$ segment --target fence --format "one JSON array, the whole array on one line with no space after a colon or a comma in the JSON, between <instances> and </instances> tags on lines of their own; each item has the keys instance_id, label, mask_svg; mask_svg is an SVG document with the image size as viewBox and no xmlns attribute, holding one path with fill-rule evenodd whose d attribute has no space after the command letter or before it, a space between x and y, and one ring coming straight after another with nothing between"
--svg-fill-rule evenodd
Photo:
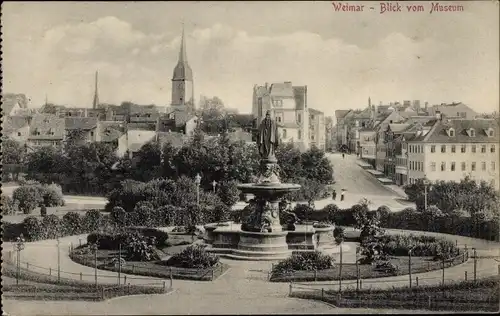
<instances>
[{"instance_id":1,"label":"fence","mask_svg":"<svg viewBox=\"0 0 500 316\"><path fill-rule=\"evenodd\" d=\"M411 292L405 293L397 293L391 296L367 293L353 293L345 294L340 292L334 293L323 289L313 289L301 286L290 284L290 297L320 300L330 303L338 307L354 307L377 308L393 308L416 309L468 311L498 311L498 303L499 305L498 293L486 297L470 296L464 296L457 298L453 297L453 293L440 292L430 293L415 293Z\"/></svg>"},{"instance_id":2,"label":"fence","mask_svg":"<svg viewBox=\"0 0 500 316\"><path fill-rule=\"evenodd\" d=\"M334 269L320 270L295 271L284 273L276 273L271 270L268 274L268 280L272 280L278 282L294 282L338 280L340 288L343 283L354 280L358 289L362 282L368 283L373 280L362 281L363 278L377 278L391 276L387 270L381 269L377 272L373 272L370 266L370 271L361 270L362 265L357 265L352 263L346 264L341 261ZM443 272L442 282L444 283L445 268L468 262L469 254L466 246L464 250L452 258L440 260L423 262L423 261L408 260L408 266L396 266L391 275L408 275L409 286L412 280L418 284L419 280L417 276L414 280L411 274L442 270ZM340 272L342 266L349 269L345 269L341 279ZM474 254L474 271L476 271L477 262ZM465 272L465 280L467 280L467 272Z\"/></svg>"},{"instance_id":3,"label":"fence","mask_svg":"<svg viewBox=\"0 0 500 316\"><path fill-rule=\"evenodd\" d=\"M58 269L42 267L28 262L19 261L19 269L18 271L17 260L13 251L4 252L2 268L4 274L12 277L41 283L67 285L74 286L89 286L104 288L105 293L118 287L114 284L123 285L127 284L129 290L142 292L149 290L145 288L153 288L152 292L165 291L172 289L173 283L171 278L167 284L166 280L158 278L148 277L134 277L123 275L112 275L108 272L100 271L96 269L94 273L72 272L65 271ZM117 289L113 292L119 292ZM122 291L128 290L124 288Z\"/></svg>"}]
</instances>

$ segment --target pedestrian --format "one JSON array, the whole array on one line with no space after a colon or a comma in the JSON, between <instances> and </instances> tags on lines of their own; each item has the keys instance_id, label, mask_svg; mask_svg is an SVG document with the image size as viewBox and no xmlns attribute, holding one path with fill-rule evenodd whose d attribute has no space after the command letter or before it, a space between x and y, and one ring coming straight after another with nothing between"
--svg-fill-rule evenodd
<instances>
[{"instance_id":1,"label":"pedestrian","mask_svg":"<svg viewBox=\"0 0 500 316\"><path fill-rule=\"evenodd\" d=\"M343 160L345 157L345 153L343 151L342 156Z\"/></svg>"},{"instance_id":2,"label":"pedestrian","mask_svg":"<svg viewBox=\"0 0 500 316\"><path fill-rule=\"evenodd\" d=\"M345 189L342 189L341 192L341 201L344 201L345 195Z\"/></svg>"},{"instance_id":3,"label":"pedestrian","mask_svg":"<svg viewBox=\"0 0 500 316\"><path fill-rule=\"evenodd\" d=\"M335 202L337 194L335 188L332 192L332 198Z\"/></svg>"}]
</instances>

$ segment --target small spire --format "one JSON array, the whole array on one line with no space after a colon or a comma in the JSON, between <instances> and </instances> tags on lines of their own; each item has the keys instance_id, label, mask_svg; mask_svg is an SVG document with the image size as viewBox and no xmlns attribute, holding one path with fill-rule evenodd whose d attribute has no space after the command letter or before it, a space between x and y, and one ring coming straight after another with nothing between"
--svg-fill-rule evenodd
<instances>
[{"instance_id":1,"label":"small spire","mask_svg":"<svg viewBox=\"0 0 500 316\"><path fill-rule=\"evenodd\" d=\"M187 62L187 57L185 43L185 34L184 27L184 23L183 21L182 26L181 45L179 55L179 63Z\"/></svg>"},{"instance_id":2,"label":"small spire","mask_svg":"<svg viewBox=\"0 0 500 316\"><path fill-rule=\"evenodd\" d=\"M45 97L45 105L49 104L48 103L48 97L46 92Z\"/></svg>"},{"instance_id":3,"label":"small spire","mask_svg":"<svg viewBox=\"0 0 500 316\"><path fill-rule=\"evenodd\" d=\"M98 89L98 71L96 71L95 76L95 87L93 103L93 109L97 109L97 108L99 104Z\"/></svg>"}]
</instances>

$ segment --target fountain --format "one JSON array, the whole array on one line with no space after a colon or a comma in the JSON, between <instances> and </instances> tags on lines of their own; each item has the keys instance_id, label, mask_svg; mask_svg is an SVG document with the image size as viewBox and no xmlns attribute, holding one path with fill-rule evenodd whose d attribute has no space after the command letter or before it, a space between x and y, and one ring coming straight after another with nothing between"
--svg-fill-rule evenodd
<instances>
[{"instance_id":1,"label":"fountain","mask_svg":"<svg viewBox=\"0 0 500 316\"><path fill-rule=\"evenodd\" d=\"M237 186L245 194L251 194L255 196L246 208L248 212L242 222L241 226L232 222L223 224L211 224L205 225L205 242L210 245L207 250L233 259L254 260L272 260L283 259L291 255L295 251L313 251L320 248L326 248L333 245L333 226L317 227L310 225L294 225L293 221L284 230L280 222L280 211L291 214L285 210L280 210L279 202L285 194L299 190L301 185L288 183L281 183L279 176L279 165L274 153L279 143L279 139L276 122L272 120L268 111L259 128L259 133L257 144L261 158L260 165L260 174L256 183L246 183Z\"/></svg>"}]
</instances>

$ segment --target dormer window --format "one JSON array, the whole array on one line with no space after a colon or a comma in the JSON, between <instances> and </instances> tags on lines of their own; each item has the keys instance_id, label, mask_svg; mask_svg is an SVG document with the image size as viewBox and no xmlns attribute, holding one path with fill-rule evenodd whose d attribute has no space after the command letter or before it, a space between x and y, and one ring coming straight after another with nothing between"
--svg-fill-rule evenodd
<instances>
[{"instance_id":1,"label":"dormer window","mask_svg":"<svg viewBox=\"0 0 500 316\"><path fill-rule=\"evenodd\" d=\"M475 137L476 135L476 133L474 129L472 128L470 128L469 131L469 136L471 137Z\"/></svg>"},{"instance_id":2,"label":"dormer window","mask_svg":"<svg viewBox=\"0 0 500 316\"><path fill-rule=\"evenodd\" d=\"M488 133L486 134L490 137L493 137L494 135L494 130L492 128L488 128L486 132Z\"/></svg>"},{"instance_id":3,"label":"dormer window","mask_svg":"<svg viewBox=\"0 0 500 316\"><path fill-rule=\"evenodd\" d=\"M454 137L455 135L455 130L453 128L449 128L447 131L449 137Z\"/></svg>"}]
</instances>

